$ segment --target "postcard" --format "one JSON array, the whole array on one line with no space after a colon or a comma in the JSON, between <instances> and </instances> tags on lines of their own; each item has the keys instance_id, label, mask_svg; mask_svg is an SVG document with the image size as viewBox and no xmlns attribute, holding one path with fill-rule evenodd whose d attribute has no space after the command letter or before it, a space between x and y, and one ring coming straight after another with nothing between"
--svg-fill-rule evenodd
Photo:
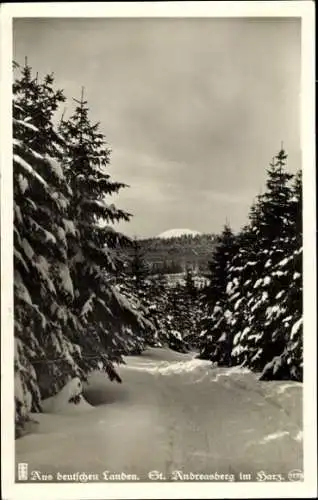
<instances>
[{"instance_id":1,"label":"postcard","mask_svg":"<svg viewBox=\"0 0 318 500\"><path fill-rule=\"evenodd\" d=\"M1 11L2 36L1 125L2 440L3 490L6 500L47 499L275 498L315 496L317 484L316 359L316 289L314 4L310 2L108 2L3 4Z\"/></svg>"}]
</instances>

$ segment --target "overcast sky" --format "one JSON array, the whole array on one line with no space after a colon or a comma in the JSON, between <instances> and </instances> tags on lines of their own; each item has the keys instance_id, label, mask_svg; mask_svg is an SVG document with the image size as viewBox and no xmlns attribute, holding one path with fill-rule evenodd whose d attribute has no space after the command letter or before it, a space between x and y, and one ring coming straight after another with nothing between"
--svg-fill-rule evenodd
<instances>
[{"instance_id":1,"label":"overcast sky","mask_svg":"<svg viewBox=\"0 0 318 500\"><path fill-rule=\"evenodd\" d=\"M227 219L236 231L246 222L249 209L254 197L264 188L265 169L272 157L278 150L282 139L289 156L289 170L294 171L300 167L300 141L299 104L300 82L300 21L296 19L202 19L19 19L14 21L14 59L22 64L26 55L32 68L41 75L54 71L57 87L64 89L67 98L80 96L81 85L85 87L93 121L101 121L102 130L113 150L110 171L114 179L130 184L130 188L121 191L113 200L120 207L134 214L132 222L120 224L118 228L129 235L142 237L153 236L169 228L188 228L203 232L219 232ZM69 103L67 113L73 107Z\"/></svg>"}]
</instances>

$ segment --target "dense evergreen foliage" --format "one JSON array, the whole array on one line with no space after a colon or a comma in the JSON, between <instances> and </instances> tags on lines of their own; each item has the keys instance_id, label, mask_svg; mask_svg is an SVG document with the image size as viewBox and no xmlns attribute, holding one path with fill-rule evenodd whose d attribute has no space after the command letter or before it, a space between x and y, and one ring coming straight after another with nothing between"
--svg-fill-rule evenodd
<instances>
[{"instance_id":1,"label":"dense evergreen foliage","mask_svg":"<svg viewBox=\"0 0 318 500\"><path fill-rule=\"evenodd\" d=\"M241 232L234 237L227 227L221 235L211 268L211 283L205 294L205 314L201 331L201 356L226 365L241 364L262 373L262 378L289 378L302 380L302 226L301 171L294 176L286 171L285 166L287 156L282 149L269 165L266 192L258 197L250 212L249 223Z\"/></svg>"},{"instance_id":2,"label":"dense evergreen foliage","mask_svg":"<svg viewBox=\"0 0 318 500\"><path fill-rule=\"evenodd\" d=\"M128 297L134 297L138 304L139 308L155 329L149 328L143 333L142 338L134 352L140 352L148 346L168 346L172 349L183 352L187 351L189 347L186 337L196 332L196 327L199 311L198 291L193 279L191 271L186 272L185 278L175 283L171 280L169 275L158 274L154 275L149 272L141 246L135 240L134 245L135 250L129 267L130 273L123 275L119 286L121 291Z\"/></svg>"}]
</instances>

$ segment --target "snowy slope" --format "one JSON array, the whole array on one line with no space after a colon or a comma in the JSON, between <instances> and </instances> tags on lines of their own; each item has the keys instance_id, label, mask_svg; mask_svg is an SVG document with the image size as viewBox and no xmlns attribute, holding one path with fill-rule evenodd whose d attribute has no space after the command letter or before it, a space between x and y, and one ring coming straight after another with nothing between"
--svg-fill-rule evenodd
<instances>
[{"instance_id":1,"label":"snowy slope","mask_svg":"<svg viewBox=\"0 0 318 500\"><path fill-rule=\"evenodd\" d=\"M177 228L175 229L171 229L163 232L158 235L157 238L159 238L166 239L179 237L187 235L191 236L195 236L200 234L202 234L197 231L192 230L188 229L181 229Z\"/></svg>"},{"instance_id":2,"label":"snowy slope","mask_svg":"<svg viewBox=\"0 0 318 500\"><path fill-rule=\"evenodd\" d=\"M212 368L209 362L196 359L190 354L181 354L163 349L149 349L143 356L127 358L127 366L121 367L120 373L124 380L123 385L112 384L100 373L93 373L85 394L89 403L96 406L90 411L73 414L44 414L35 416L39 423L35 432L16 441L16 462L28 462L31 469L37 469L53 473L59 470L67 473L81 471L100 473L105 470L136 474L145 481L150 470L162 471L164 479L172 479L176 471L208 474L214 471L231 475L237 481L240 472L252 474L254 479L261 472L281 474L283 479L287 479L288 472L294 469L302 469L302 387L301 383L271 382L259 382L256 375L245 369Z\"/></svg>"}]
</instances>

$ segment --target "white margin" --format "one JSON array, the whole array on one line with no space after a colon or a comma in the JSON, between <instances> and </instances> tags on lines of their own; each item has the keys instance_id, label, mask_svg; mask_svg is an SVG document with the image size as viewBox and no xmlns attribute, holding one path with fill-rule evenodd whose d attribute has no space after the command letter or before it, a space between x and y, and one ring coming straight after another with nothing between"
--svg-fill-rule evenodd
<instances>
[{"instance_id":1,"label":"white margin","mask_svg":"<svg viewBox=\"0 0 318 500\"><path fill-rule=\"evenodd\" d=\"M1 199L1 355L2 469L2 484L3 498L7 500L68 499L108 499L223 498L314 498L317 491L317 460L316 449L317 435L316 408L317 398L316 339L317 333L316 310L316 200L315 177L316 170L315 155L315 7L312 1L302 1L192 2L120 2L116 3L100 2L1 4L1 129ZM13 380L13 244L12 217L13 212L12 159L12 69L12 19L16 17L233 17L302 17L301 129L303 180L304 266L304 459L305 482L301 483L188 483L62 484L14 484L14 427Z\"/></svg>"}]
</instances>

